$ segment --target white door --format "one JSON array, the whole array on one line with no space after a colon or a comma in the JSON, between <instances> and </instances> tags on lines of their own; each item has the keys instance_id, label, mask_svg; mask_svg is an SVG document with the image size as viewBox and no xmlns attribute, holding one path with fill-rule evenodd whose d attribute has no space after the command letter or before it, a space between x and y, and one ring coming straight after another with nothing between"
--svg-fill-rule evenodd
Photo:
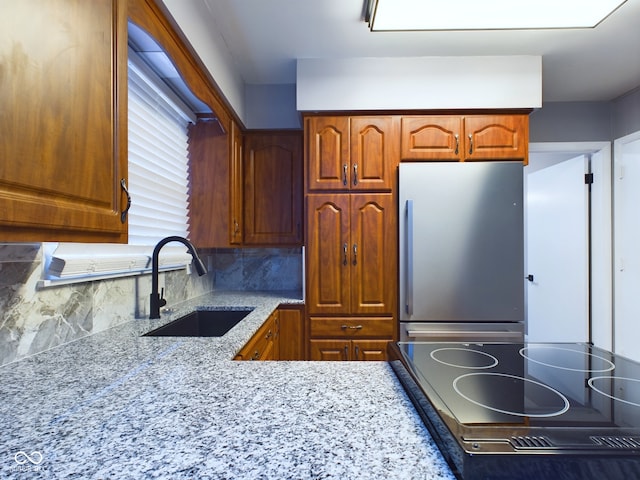
<instances>
[{"instance_id":1,"label":"white door","mask_svg":"<svg viewBox=\"0 0 640 480\"><path fill-rule=\"evenodd\" d=\"M576 157L528 174L526 178L527 274L534 276L527 283L527 340L535 342L585 342L589 340L588 294L588 188L584 181L588 166L588 159L583 155Z\"/></svg>"},{"instance_id":2,"label":"white door","mask_svg":"<svg viewBox=\"0 0 640 480\"><path fill-rule=\"evenodd\" d=\"M615 260L614 267L615 289L615 312L614 345L615 352L640 362L640 349L638 345L640 338L640 198L640 132L616 140L614 146L614 214Z\"/></svg>"}]
</instances>

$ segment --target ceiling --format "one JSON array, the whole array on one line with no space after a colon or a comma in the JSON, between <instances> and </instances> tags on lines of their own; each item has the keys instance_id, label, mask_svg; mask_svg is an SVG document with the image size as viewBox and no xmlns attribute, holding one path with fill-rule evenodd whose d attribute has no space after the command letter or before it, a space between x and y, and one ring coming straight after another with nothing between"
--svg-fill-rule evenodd
<instances>
[{"instance_id":1,"label":"ceiling","mask_svg":"<svg viewBox=\"0 0 640 480\"><path fill-rule=\"evenodd\" d=\"M292 84L296 82L296 58L413 57L432 56L541 55L543 60L543 102L574 101L609 101L640 85L640 0L629 0L594 29L495 31L384 32L371 33L363 19L364 0L202 0L208 8L211 24L222 37L239 73L246 84Z\"/></svg>"}]
</instances>

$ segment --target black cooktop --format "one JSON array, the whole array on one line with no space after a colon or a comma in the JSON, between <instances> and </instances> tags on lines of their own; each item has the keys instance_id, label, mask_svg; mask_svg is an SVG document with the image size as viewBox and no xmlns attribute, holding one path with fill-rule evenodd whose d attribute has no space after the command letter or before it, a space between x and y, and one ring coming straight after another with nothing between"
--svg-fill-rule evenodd
<instances>
[{"instance_id":1,"label":"black cooktop","mask_svg":"<svg viewBox=\"0 0 640 480\"><path fill-rule=\"evenodd\" d=\"M441 343L401 342L390 346L391 364L443 453L458 476L465 479L532 478L640 478L640 364L587 344Z\"/></svg>"}]
</instances>

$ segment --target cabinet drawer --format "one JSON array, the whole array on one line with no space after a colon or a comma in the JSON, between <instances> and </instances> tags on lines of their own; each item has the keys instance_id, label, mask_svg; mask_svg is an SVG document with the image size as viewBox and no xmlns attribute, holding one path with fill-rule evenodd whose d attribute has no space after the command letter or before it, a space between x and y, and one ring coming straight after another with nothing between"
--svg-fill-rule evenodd
<instances>
[{"instance_id":1,"label":"cabinet drawer","mask_svg":"<svg viewBox=\"0 0 640 480\"><path fill-rule=\"evenodd\" d=\"M394 324L393 317L312 317L310 320L310 333L311 337L336 337L340 338L359 337L394 337Z\"/></svg>"}]
</instances>

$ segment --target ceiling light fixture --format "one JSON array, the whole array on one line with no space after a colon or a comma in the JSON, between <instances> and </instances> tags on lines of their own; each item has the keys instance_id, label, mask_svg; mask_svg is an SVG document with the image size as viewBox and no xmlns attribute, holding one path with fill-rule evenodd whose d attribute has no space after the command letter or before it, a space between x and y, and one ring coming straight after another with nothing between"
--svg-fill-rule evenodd
<instances>
[{"instance_id":1,"label":"ceiling light fixture","mask_svg":"<svg viewBox=\"0 0 640 480\"><path fill-rule=\"evenodd\" d=\"M627 0L443 0L365 0L365 18L371 31L412 31L435 30L487 30L520 29L591 28L596 26Z\"/></svg>"}]
</instances>

